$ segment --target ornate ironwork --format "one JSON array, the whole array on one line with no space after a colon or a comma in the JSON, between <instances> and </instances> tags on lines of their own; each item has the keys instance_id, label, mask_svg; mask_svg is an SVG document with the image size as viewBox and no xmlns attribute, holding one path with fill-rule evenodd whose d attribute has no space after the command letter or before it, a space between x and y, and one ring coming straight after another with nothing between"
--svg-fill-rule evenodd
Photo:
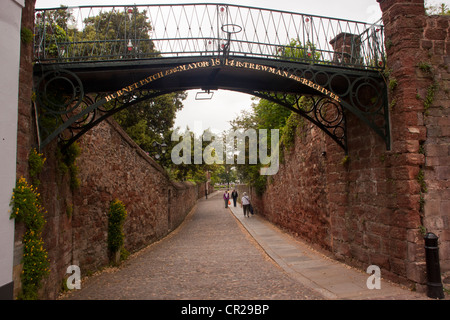
<instances>
[{"instance_id":1,"label":"ornate ironwork","mask_svg":"<svg viewBox=\"0 0 450 320\"><path fill-rule=\"evenodd\" d=\"M258 92L251 93L256 96L276 103L289 109L305 118L313 123L328 135L347 152L347 142L346 135L347 131L345 114L344 110L340 104L326 97L315 96L293 95L284 93L282 94Z\"/></svg>"},{"instance_id":2,"label":"ornate ironwork","mask_svg":"<svg viewBox=\"0 0 450 320\"><path fill-rule=\"evenodd\" d=\"M168 5L97 6L66 7L36 10L35 49L35 60L40 63L93 61L133 59L145 59L158 57L203 56L208 55L215 56L223 54L235 56L280 59L317 64L337 65L360 69L380 70L384 68L383 26L379 23L374 24L277 10L225 4L172 4ZM336 50L336 45L343 36L348 34L351 39L350 51L344 46ZM100 23L96 18L101 16L104 21ZM304 53L298 54L299 49Z\"/></svg>"},{"instance_id":3,"label":"ornate ironwork","mask_svg":"<svg viewBox=\"0 0 450 320\"><path fill-rule=\"evenodd\" d=\"M98 94L94 97L86 96L76 113L71 110L59 115L59 120L55 126L51 127L52 132L42 131L44 126L39 123L41 139L40 149L56 138L61 142L63 150L69 146L92 128L107 118L124 109L132 106L141 102L146 101L171 92L173 91L151 90L135 90L135 91L125 94L118 98L108 101L104 97L111 93ZM40 118L47 117L45 113Z\"/></svg>"},{"instance_id":4,"label":"ornate ironwork","mask_svg":"<svg viewBox=\"0 0 450 320\"><path fill-rule=\"evenodd\" d=\"M287 12L248 7L214 4L191 4L121 7L85 7L37 10L36 57L35 73L38 80L36 85L41 147L58 137L68 145L107 117L136 103L175 91L201 88L205 90L220 88L244 92L273 101L298 113L319 127L347 151L347 112L351 112L384 139L389 150L390 144L386 83L378 70L384 66L382 26ZM117 18L123 30L106 27L101 34L116 33L117 40L103 39L89 40L86 30L90 28L91 36L100 33L88 23L101 14L108 18ZM123 79L120 90L104 93L118 88L100 89L96 74L104 74L105 70L111 72L110 79ZM67 42L67 37L58 38L57 16L62 16L62 26L76 16L85 18L73 20L72 41ZM144 38L137 24L139 13L150 20L146 30L152 33L152 37ZM248 75L246 84L236 81L244 72ZM189 70L196 73L195 82L184 74ZM158 82L161 78L177 77L176 81ZM153 73L142 79L143 69ZM126 26L135 28L134 35L141 34L137 39ZM122 70L135 70L125 74ZM127 31L128 36L118 35ZM262 78L260 71L267 71Z\"/></svg>"}]
</instances>

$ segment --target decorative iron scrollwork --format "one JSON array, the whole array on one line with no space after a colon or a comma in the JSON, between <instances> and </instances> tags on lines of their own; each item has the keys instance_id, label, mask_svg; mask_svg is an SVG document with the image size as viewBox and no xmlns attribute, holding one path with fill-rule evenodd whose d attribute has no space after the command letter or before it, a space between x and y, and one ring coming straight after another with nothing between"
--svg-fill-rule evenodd
<instances>
[{"instance_id":1,"label":"decorative iron scrollwork","mask_svg":"<svg viewBox=\"0 0 450 320\"><path fill-rule=\"evenodd\" d=\"M101 93L84 95L83 87L81 82L75 74L65 69L46 73L39 81L36 88L37 96L36 96L38 120L38 126L41 144L40 148L57 138L61 142L63 149L78 139L91 128L115 113L140 102L162 95L170 93L162 90L136 90L131 92L125 93L116 99L108 101L104 98L111 93Z\"/></svg>"},{"instance_id":2,"label":"decorative iron scrollwork","mask_svg":"<svg viewBox=\"0 0 450 320\"><path fill-rule=\"evenodd\" d=\"M341 105L335 101L332 100L325 97L285 94L273 93L253 92L252 94L261 98L274 102L291 110L299 114L320 128L336 142L347 152L346 130L346 120L344 111Z\"/></svg>"}]
</instances>

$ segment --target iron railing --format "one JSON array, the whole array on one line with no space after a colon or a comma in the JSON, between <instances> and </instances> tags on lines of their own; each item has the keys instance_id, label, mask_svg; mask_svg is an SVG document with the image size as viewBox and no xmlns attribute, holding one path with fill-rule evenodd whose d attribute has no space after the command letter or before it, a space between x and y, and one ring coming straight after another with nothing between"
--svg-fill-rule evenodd
<instances>
[{"instance_id":1,"label":"iron railing","mask_svg":"<svg viewBox=\"0 0 450 320\"><path fill-rule=\"evenodd\" d=\"M35 62L40 63L99 61L126 59L146 59L158 57L201 56L216 56L225 55L279 59L314 64L325 64L343 66L350 68L378 70L384 68L384 46L383 26L379 23L374 24L305 14L251 7L223 4L175 4L171 5L99 6L66 7L35 10Z\"/></svg>"}]
</instances>

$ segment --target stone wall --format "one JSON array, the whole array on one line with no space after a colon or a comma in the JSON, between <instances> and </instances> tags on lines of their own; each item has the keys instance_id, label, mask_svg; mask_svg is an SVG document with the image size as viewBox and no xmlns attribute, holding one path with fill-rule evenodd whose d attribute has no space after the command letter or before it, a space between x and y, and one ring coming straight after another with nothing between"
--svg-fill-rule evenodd
<instances>
[{"instance_id":1,"label":"stone wall","mask_svg":"<svg viewBox=\"0 0 450 320\"><path fill-rule=\"evenodd\" d=\"M124 132L114 121L105 121L89 132L79 141L82 151L77 161L79 172L80 188L71 190L69 173L62 171L55 141L48 145L43 152L47 160L40 176L41 184L39 188L43 205L47 211L46 216L47 223L43 232L45 247L49 254L51 272L45 282L39 297L50 299L56 298L61 289L69 265L76 264L81 267L82 276L109 264L107 245L107 214L110 202L117 198L126 204L128 215L124 227L126 249L131 252L138 250L166 235L180 224L195 204L197 199L205 196L205 184L175 183L171 181L160 166L143 152ZM26 44L22 43L19 75L20 79L18 115L17 154L17 177L24 176L29 182L28 155L32 148L36 148L38 143L32 95L33 89L33 64L32 43ZM15 297L21 290L20 282L22 250L22 238L25 230L23 224L15 223L15 240L13 273ZM33 31L34 25L34 0L27 0L22 15L22 25Z\"/></svg>"},{"instance_id":2,"label":"stone wall","mask_svg":"<svg viewBox=\"0 0 450 320\"><path fill-rule=\"evenodd\" d=\"M349 155L347 159L341 149L318 129L310 125L299 127L295 145L286 155L277 175L270 178L267 190L263 197L252 196L257 212L341 260L364 269L371 264L380 265L383 277L419 287L426 281L422 229L438 234L440 241L441 271L448 272L450 267L449 198L450 155L449 88L449 17L428 17L424 15L423 0L380 0L385 28L389 80L395 80L398 84L390 91L392 150L386 151L384 142L366 126L351 115L347 114ZM175 184L169 181L162 170L148 157L112 122L103 123L84 136L81 142L82 154L78 161L80 188L71 191L68 175L60 172L55 143L45 149L47 160L40 190L48 214L44 237L51 261L51 273L41 293L43 298L56 298L68 265L79 264L83 274L108 264L106 244L106 214L110 202L117 197L126 204L129 216L125 224L125 248L134 251L163 236L180 224L198 197L204 197L204 186L197 187L189 184ZM37 142L32 100L32 45L22 45L21 59L17 159L17 176L28 176L27 154ZM19 286L21 244L23 226L16 224L15 277L16 294ZM26 1L22 23L32 29L34 0Z\"/></svg>"},{"instance_id":3,"label":"stone wall","mask_svg":"<svg viewBox=\"0 0 450 320\"><path fill-rule=\"evenodd\" d=\"M427 55L427 59L422 61L423 65L417 70L417 74L424 82L425 88L421 86L419 94L422 99L431 93L436 84L436 92L427 109L424 113L423 122L427 130L427 138L423 145L422 151L426 157L423 168L426 191L423 195L424 216L423 223L426 228L436 234L440 239L440 244L441 269L449 274L450 268L450 108L449 103L450 77L449 73L450 63L450 18L443 16L434 16L427 19L424 31L424 35L421 39L421 48ZM432 66L430 70L426 69L428 65Z\"/></svg>"},{"instance_id":4,"label":"stone wall","mask_svg":"<svg viewBox=\"0 0 450 320\"><path fill-rule=\"evenodd\" d=\"M27 43L21 42L20 56L18 110L17 137L17 155L16 172L17 178L22 176L29 180L28 165L28 155L31 149L36 143L36 133L35 120L33 116L34 110L32 101L33 83L33 43ZM13 275L14 287L14 297L20 288L21 260L22 251L21 250L21 240L24 232L24 228L22 224L15 223ZM25 0L25 6L22 10L22 26L34 31L34 16L35 0Z\"/></svg>"},{"instance_id":5,"label":"stone wall","mask_svg":"<svg viewBox=\"0 0 450 320\"><path fill-rule=\"evenodd\" d=\"M433 232L440 237L441 272L449 272L449 191L449 142L449 58L450 41L448 16L425 16L423 1L400 1L379 1L383 12L387 53L388 83L396 83L389 92L392 149L387 151L384 143L377 135L354 116L347 114L348 130L348 158L331 139L311 125L299 127L294 148L288 151L277 175L270 178L265 194L259 198L253 195L259 212L270 220L327 252L334 257L364 270L373 263L381 267L382 277L421 289L426 281L424 251L423 231Z\"/></svg>"},{"instance_id":6,"label":"stone wall","mask_svg":"<svg viewBox=\"0 0 450 320\"><path fill-rule=\"evenodd\" d=\"M43 234L45 246L49 253L51 272L41 293L42 298L55 298L60 290L68 266L74 264L79 266L83 276L110 264L111 258L107 246L108 212L110 203L117 198L124 203L128 214L124 224L125 249L132 253L162 238L179 225L194 206L202 191L204 197L204 186L188 182L172 182L162 168L130 139L114 120L106 120L91 130L80 139L81 154L77 160L79 187L73 190L70 186L70 176L62 171L55 144L51 144L44 152L47 159L46 165L42 173L40 190L43 203L47 211L46 218L47 222ZM20 244L21 232L17 228L16 241Z\"/></svg>"},{"instance_id":7,"label":"stone wall","mask_svg":"<svg viewBox=\"0 0 450 320\"><path fill-rule=\"evenodd\" d=\"M326 152L325 137L320 130L302 120L302 125L297 128L296 142L293 148L289 150L284 150L284 160L280 165L278 174L273 177L269 177L267 191L260 201L256 200L258 198L253 191L252 195L257 211L268 215L273 223L287 227L294 232L302 235L306 238L324 248L331 249L330 218L328 211L328 197L327 176L323 174L327 169L327 159L321 153Z\"/></svg>"}]
</instances>

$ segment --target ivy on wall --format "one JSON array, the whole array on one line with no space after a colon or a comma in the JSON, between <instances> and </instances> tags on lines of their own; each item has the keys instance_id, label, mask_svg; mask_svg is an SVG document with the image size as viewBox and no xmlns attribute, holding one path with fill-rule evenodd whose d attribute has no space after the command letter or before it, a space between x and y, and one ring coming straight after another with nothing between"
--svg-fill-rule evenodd
<instances>
[{"instance_id":1,"label":"ivy on wall","mask_svg":"<svg viewBox=\"0 0 450 320\"><path fill-rule=\"evenodd\" d=\"M63 154L58 148L57 153L57 157L59 160L59 170L64 174L69 172L70 178L70 184L71 190L77 190L80 186L80 181L78 177L78 173L79 171L78 167L76 163L77 158L81 155L81 149L78 143L74 142L66 149Z\"/></svg>"},{"instance_id":2,"label":"ivy on wall","mask_svg":"<svg viewBox=\"0 0 450 320\"><path fill-rule=\"evenodd\" d=\"M120 200L116 199L110 205L108 216L108 247L111 253L115 254L121 250L124 242L123 224L127 215L127 212L124 204Z\"/></svg>"}]
</instances>

